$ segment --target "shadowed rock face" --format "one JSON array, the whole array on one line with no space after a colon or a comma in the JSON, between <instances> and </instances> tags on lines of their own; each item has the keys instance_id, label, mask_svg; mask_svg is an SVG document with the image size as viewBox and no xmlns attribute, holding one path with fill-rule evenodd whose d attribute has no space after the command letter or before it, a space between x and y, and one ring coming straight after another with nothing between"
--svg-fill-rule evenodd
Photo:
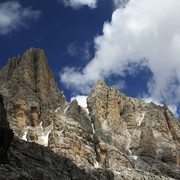
<instances>
[{"instance_id":1,"label":"shadowed rock face","mask_svg":"<svg viewBox=\"0 0 180 180\"><path fill-rule=\"evenodd\" d=\"M11 180L18 179L32 179L37 180L41 179L46 180L54 180L58 179L65 180L82 180L86 179L93 180L101 179L108 180L113 180L114 176L112 172L107 170L95 170L88 173L81 169L74 163L69 159L65 157L54 154L49 148L33 143L26 142L21 140L14 139L11 146L11 159L10 163L6 164L0 166L0 179L8 179L6 180L13 179Z\"/></svg>"},{"instance_id":2,"label":"shadowed rock face","mask_svg":"<svg viewBox=\"0 0 180 180\"><path fill-rule=\"evenodd\" d=\"M7 147L10 148L11 156L9 165L4 165L0 170L0 174L4 173L4 179L10 177L9 171L13 173L15 179L22 177L28 179L38 179L42 176L43 179L76 179L131 179L169 179L169 177L180 180L180 122L177 120L166 106L158 106L152 103L147 103L138 99L128 97L121 93L113 87L109 87L102 81L99 80L87 99L87 108L79 106L76 100L68 104L62 92L58 90L53 75L48 66L47 60L43 50L31 48L22 55L17 58L10 59L6 66L0 70L0 92L4 97L4 105L5 109L0 112L7 110L8 121L16 137L10 146L10 141L4 138L1 142L9 142ZM1 119L7 118L2 118L7 113L2 113ZM27 160L32 163L27 164ZM47 171L49 166L51 171Z\"/></svg>"},{"instance_id":3,"label":"shadowed rock face","mask_svg":"<svg viewBox=\"0 0 180 180\"><path fill-rule=\"evenodd\" d=\"M3 100L3 96L1 94L0 97L0 164L3 164L8 162L10 157L8 157L9 153L10 144L11 144L13 137L13 132L9 127L8 120L7 122L6 112L4 108Z\"/></svg>"}]
</instances>

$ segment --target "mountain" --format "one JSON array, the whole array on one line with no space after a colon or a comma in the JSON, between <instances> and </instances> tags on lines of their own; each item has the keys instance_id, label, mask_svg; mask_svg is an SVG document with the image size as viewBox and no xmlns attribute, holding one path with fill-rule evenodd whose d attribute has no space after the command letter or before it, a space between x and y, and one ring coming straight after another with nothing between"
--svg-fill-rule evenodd
<instances>
[{"instance_id":1,"label":"mountain","mask_svg":"<svg viewBox=\"0 0 180 180\"><path fill-rule=\"evenodd\" d=\"M69 159L65 157L56 155L48 148L43 146L36 143L27 142L18 138L16 135L13 139L13 134L14 136L12 129L10 129L6 114L6 110L4 109L4 105L2 96L0 96L0 156L0 179L3 180L30 179L34 179L38 180L43 179L43 180L58 179L67 180L74 179L78 179L82 180L87 179L91 180L100 179L113 179L113 175L112 172L105 170L100 170L102 171L97 170L89 172L86 172L77 167L78 166Z\"/></svg>"},{"instance_id":2,"label":"mountain","mask_svg":"<svg viewBox=\"0 0 180 180\"><path fill-rule=\"evenodd\" d=\"M87 98L87 108L81 107L75 99L72 103L67 102L63 92L59 90L52 73L48 66L46 55L42 49L30 48L21 56L9 59L7 65L0 70L0 92L1 96L0 101L0 164L0 179L111 179L120 180L125 179L129 180L150 179L180 179L180 121L176 119L166 105L160 106L153 103L146 103L142 100L129 97L120 92L113 87L108 87L103 80L99 80L96 85Z\"/></svg>"}]
</instances>

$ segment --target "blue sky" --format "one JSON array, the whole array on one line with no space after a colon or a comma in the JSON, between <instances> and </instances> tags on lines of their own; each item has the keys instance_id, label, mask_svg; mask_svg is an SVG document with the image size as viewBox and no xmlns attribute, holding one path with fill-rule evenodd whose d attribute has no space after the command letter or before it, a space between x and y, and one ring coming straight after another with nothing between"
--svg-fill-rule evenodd
<instances>
[{"instance_id":1,"label":"blue sky","mask_svg":"<svg viewBox=\"0 0 180 180\"><path fill-rule=\"evenodd\" d=\"M24 0L18 0L6 1L0 0L0 67L4 66L9 58L23 53L27 49L31 47L37 47L45 50L51 69L52 69L59 87L65 94L69 101L72 96L83 95L88 95L98 79L104 79L108 85L113 85L128 96L144 98L147 101L153 100L157 103L166 103L174 112L178 111L180 104L180 23L179 19L180 15L180 0L153 0L149 1L145 0L114 0Z\"/></svg>"}]
</instances>

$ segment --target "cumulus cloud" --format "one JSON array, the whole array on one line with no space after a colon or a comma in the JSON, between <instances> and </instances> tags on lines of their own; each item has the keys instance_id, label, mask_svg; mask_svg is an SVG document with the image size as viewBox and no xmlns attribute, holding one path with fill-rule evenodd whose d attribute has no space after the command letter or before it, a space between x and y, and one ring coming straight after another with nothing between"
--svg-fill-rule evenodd
<instances>
[{"instance_id":1,"label":"cumulus cloud","mask_svg":"<svg viewBox=\"0 0 180 180\"><path fill-rule=\"evenodd\" d=\"M75 97L71 97L71 101L74 101L72 100L76 99L78 103L81 107L87 107L87 101L86 103L87 96L81 95L79 95Z\"/></svg>"},{"instance_id":2,"label":"cumulus cloud","mask_svg":"<svg viewBox=\"0 0 180 180\"><path fill-rule=\"evenodd\" d=\"M168 107L172 113L173 113L176 118L179 118L178 109L176 105L172 104L170 105L168 105Z\"/></svg>"},{"instance_id":3,"label":"cumulus cloud","mask_svg":"<svg viewBox=\"0 0 180 180\"><path fill-rule=\"evenodd\" d=\"M130 0L124 8L119 7L113 12L111 22L104 22L103 35L96 37L94 42L95 44L95 55L93 59L87 63L83 70L76 67L71 68L67 67L61 72L60 76L61 80L67 87L75 89L82 93L88 93L89 91L98 79L103 79L110 78L112 74L120 77L124 77L140 70L144 67L148 68L152 72L152 76L147 84L148 90L147 94L157 100L169 104L180 104L180 27L180 23L179 19L180 15L180 0L153 0L149 1L145 0Z\"/></svg>"},{"instance_id":4,"label":"cumulus cloud","mask_svg":"<svg viewBox=\"0 0 180 180\"><path fill-rule=\"evenodd\" d=\"M76 9L77 8L79 8L86 5L87 6L93 9L93 8L97 8L96 7L97 0L63 0L64 5L66 6L70 6ZM59 1L62 2L62 0Z\"/></svg>"},{"instance_id":5,"label":"cumulus cloud","mask_svg":"<svg viewBox=\"0 0 180 180\"><path fill-rule=\"evenodd\" d=\"M36 10L32 10L30 7L24 8L18 3L20 2L12 1L7 1L9 2L0 3L0 34L5 34L9 33L14 30L22 26L26 26L28 24L26 24L28 20L35 19L39 18L40 12L41 11Z\"/></svg>"}]
</instances>

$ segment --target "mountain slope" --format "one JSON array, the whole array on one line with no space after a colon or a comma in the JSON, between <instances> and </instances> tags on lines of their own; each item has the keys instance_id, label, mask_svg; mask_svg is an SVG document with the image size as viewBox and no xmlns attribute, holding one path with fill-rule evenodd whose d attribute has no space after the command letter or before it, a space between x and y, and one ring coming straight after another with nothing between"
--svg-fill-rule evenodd
<instances>
[{"instance_id":1,"label":"mountain slope","mask_svg":"<svg viewBox=\"0 0 180 180\"><path fill-rule=\"evenodd\" d=\"M114 178L112 173L106 170L98 171L85 172L85 171L80 169L69 159L65 157L54 154L49 148L39 145L35 143L26 142L15 137L13 140L13 135L12 131L9 127L8 122L6 116L6 112L4 108L3 99L1 95L0 98L0 141L0 180L10 179L14 180L19 179L33 179L37 180L41 179L45 180L56 179L68 180L73 179L77 179L82 180L87 179L91 180L102 179L108 179L110 180Z\"/></svg>"}]
</instances>

